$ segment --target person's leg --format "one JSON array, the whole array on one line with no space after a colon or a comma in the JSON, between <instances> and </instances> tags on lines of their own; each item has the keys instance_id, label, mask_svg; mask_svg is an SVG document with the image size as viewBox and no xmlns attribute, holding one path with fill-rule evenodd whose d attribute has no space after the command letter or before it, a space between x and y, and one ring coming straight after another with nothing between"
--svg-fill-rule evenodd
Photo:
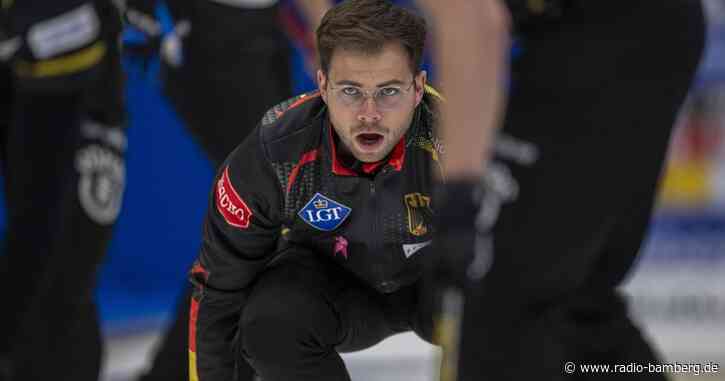
<instances>
[{"instance_id":1,"label":"person's leg","mask_svg":"<svg viewBox=\"0 0 725 381\"><path fill-rule=\"evenodd\" d=\"M184 40L185 60L180 68L166 67L165 91L189 131L216 167L247 135L260 121L267 110L293 95L290 69L291 49L280 28L277 6L260 9L247 9L226 5L211 1L194 2L191 34Z\"/></svg>"},{"instance_id":2,"label":"person's leg","mask_svg":"<svg viewBox=\"0 0 725 381\"><path fill-rule=\"evenodd\" d=\"M344 364L334 347L343 340L342 322L333 302L342 290L343 285L329 277L330 268L312 255L305 255L305 260L286 261L265 272L255 284L243 310L240 325L240 351L264 381L299 380L350 380Z\"/></svg>"},{"instance_id":3,"label":"person's leg","mask_svg":"<svg viewBox=\"0 0 725 381\"><path fill-rule=\"evenodd\" d=\"M501 201L500 215L491 232L493 251L490 268L471 266L473 280L466 301L461 337L460 380L564 379L564 362L573 361L583 352L595 359L601 353L603 360L637 356L642 361L653 359L652 353L626 316L626 309L612 289L626 272L638 250L650 214L655 185L662 166L672 125L683 101L701 53L703 42L702 14L697 2L684 0L667 2L637 1L620 10L613 2L577 1L559 24L542 27L523 40L525 52L515 66L516 72L503 130L489 174L497 180L484 199L484 208ZM578 341L571 339L601 332L599 339ZM635 353L617 352L627 346L641 348ZM606 281L593 281L601 270Z\"/></svg>"},{"instance_id":4,"label":"person's leg","mask_svg":"<svg viewBox=\"0 0 725 381\"><path fill-rule=\"evenodd\" d=\"M189 372L188 367L188 349L190 301L193 289L190 284L185 284L174 313L171 324L167 329L157 350L154 355L151 367L148 371L141 375L138 381L180 381L187 380ZM237 381L254 381L254 372L248 364L242 362L237 368Z\"/></svg>"},{"instance_id":5,"label":"person's leg","mask_svg":"<svg viewBox=\"0 0 725 381\"><path fill-rule=\"evenodd\" d=\"M414 287L405 288L394 294L382 295L364 286L336 265L312 253L294 249L284 259L261 275L253 287L241 316L239 343L240 351L264 381L305 380L326 381L351 380L338 352L359 350L372 346L392 334L410 329L410 313L414 295Z\"/></svg>"},{"instance_id":6,"label":"person's leg","mask_svg":"<svg viewBox=\"0 0 725 381\"><path fill-rule=\"evenodd\" d=\"M70 93L40 92L16 92L11 126L7 134L5 171L8 209L8 289L12 290L5 297L3 312L9 334L13 380L43 380L61 378L79 380L97 380L102 349L93 293L97 266L106 250L119 209L125 180L123 157L126 142L122 126L120 62L117 55L111 54L105 58L100 79L84 84L81 91Z\"/></svg>"},{"instance_id":7,"label":"person's leg","mask_svg":"<svg viewBox=\"0 0 725 381\"><path fill-rule=\"evenodd\" d=\"M583 364L601 364L611 366L634 363L646 366L650 363L655 364L660 362L659 356L649 345L636 325L629 317L626 298L616 288L627 274L636 258L633 253L639 248L647 227L643 221L648 221L654 201L655 176L651 176L651 183L632 187L632 193L643 192L647 195L638 207L632 207L625 218L619 218L617 224L609 231L608 239L584 286L577 291L577 296L570 299L561 309L565 315L564 319L572 329L565 332L566 342L570 344L569 351L577 354L570 361ZM626 373L609 375L608 379L623 380L665 380L664 374L645 372L643 373ZM579 373L578 379L601 378L601 376L589 375ZM645 162L649 159L641 158L639 162ZM644 173L644 168L634 170ZM635 168L642 164L635 164Z\"/></svg>"},{"instance_id":8,"label":"person's leg","mask_svg":"<svg viewBox=\"0 0 725 381\"><path fill-rule=\"evenodd\" d=\"M154 360L150 369L138 379L140 381L167 380L176 380L181 381L188 378L188 361L186 361L188 354L189 307L189 302L191 298L192 286L185 284L180 298L176 307L172 322L165 332L157 351L154 355Z\"/></svg>"},{"instance_id":9,"label":"person's leg","mask_svg":"<svg viewBox=\"0 0 725 381\"><path fill-rule=\"evenodd\" d=\"M648 344L637 327L628 317L625 299L615 289L605 293L591 291L582 293L579 299L572 299L558 307L561 315L557 322L562 333L560 337L568 346L568 361L580 366L590 365L607 366L614 370L616 365L639 364L645 366L661 363L658 356ZM573 378L580 380L598 379L629 380L666 380L662 373L632 373L590 374L584 373L579 369L575 369Z\"/></svg>"}]
</instances>

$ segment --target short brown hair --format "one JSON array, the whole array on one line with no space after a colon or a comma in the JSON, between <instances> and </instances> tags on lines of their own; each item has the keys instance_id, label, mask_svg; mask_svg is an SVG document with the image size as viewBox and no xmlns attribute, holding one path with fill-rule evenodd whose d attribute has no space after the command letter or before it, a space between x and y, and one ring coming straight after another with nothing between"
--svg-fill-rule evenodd
<instances>
[{"instance_id":1,"label":"short brown hair","mask_svg":"<svg viewBox=\"0 0 725 381\"><path fill-rule=\"evenodd\" d=\"M408 54L410 66L413 73L417 73L422 64L424 47L426 38L426 22L422 17L410 11L384 0L347 0L332 8L325 14L316 32L316 37L321 69L324 73L328 73L331 59L335 49L353 50L373 54L380 52L386 43L397 42L401 44Z\"/></svg>"}]
</instances>

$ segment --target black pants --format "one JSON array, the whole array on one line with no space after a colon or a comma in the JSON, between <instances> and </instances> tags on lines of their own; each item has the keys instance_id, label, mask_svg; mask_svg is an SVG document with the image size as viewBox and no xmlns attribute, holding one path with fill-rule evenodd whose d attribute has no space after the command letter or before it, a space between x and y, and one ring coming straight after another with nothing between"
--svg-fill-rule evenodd
<instances>
[{"instance_id":1,"label":"black pants","mask_svg":"<svg viewBox=\"0 0 725 381\"><path fill-rule=\"evenodd\" d=\"M619 364L657 362L656 357L628 316L625 300L616 289L634 263L648 225L656 189L676 115L685 98L703 49L703 17L699 2L688 0L655 1L641 0L628 2L576 1L559 23L533 26L523 38L524 53L514 65L514 81L501 137L489 173L505 180L506 186L489 188L484 207L500 207L498 218L479 239L492 244L492 252L478 252L480 268L473 268L463 321L459 380L531 380L588 379L595 376L577 371L572 375L564 373L564 363ZM663 374L607 374L609 380L665 379Z\"/></svg>"},{"instance_id":2,"label":"black pants","mask_svg":"<svg viewBox=\"0 0 725 381\"><path fill-rule=\"evenodd\" d=\"M225 5L209 0L192 1L191 33L184 41L184 63L179 68L165 67L166 79L164 83L166 92L189 130L215 166L221 163L260 121L266 110L292 96L290 65L291 49L278 22L278 6L260 9L243 9Z\"/></svg>"},{"instance_id":3,"label":"black pants","mask_svg":"<svg viewBox=\"0 0 725 381\"><path fill-rule=\"evenodd\" d=\"M337 265L314 253L298 249L289 249L281 260L264 272L254 284L242 313L238 338L239 351L264 381L296 380L301 381L334 381L351 380L338 353L365 349L396 333L412 330L426 340L430 341L428 315L420 302L418 284L409 286L391 294L382 294L364 285Z\"/></svg>"},{"instance_id":4,"label":"black pants","mask_svg":"<svg viewBox=\"0 0 725 381\"><path fill-rule=\"evenodd\" d=\"M125 138L120 63L115 47L111 42L106 58L93 75L83 78L72 91L21 89L8 66L0 65L0 150L7 208L8 231L5 252L0 258L0 290L4 290L0 317L0 355L11 368L3 370L12 381L25 381L59 379L94 381L98 379L101 357L101 340L94 296L96 269L106 250L120 206L125 180L124 154L126 142Z\"/></svg>"},{"instance_id":5,"label":"black pants","mask_svg":"<svg viewBox=\"0 0 725 381\"><path fill-rule=\"evenodd\" d=\"M184 42L184 63L180 68L165 67L165 92L194 138L200 144L215 169L260 121L265 111L281 101L291 97L290 48L277 21L277 7L262 9L240 9L205 0L191 2L192 26L191 32ZM179 301L175 319L166 333L149 372L142 377L143 381L188 380L188 327L191 286L187 284ZM240 366L238 381L251 381L254 373L249 366Z\"/></svg>"}]
</instances>

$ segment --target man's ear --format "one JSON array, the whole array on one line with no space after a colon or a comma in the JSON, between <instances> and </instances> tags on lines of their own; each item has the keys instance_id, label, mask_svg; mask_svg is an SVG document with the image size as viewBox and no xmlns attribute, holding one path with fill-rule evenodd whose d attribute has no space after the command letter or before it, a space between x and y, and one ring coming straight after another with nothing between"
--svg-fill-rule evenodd
<instances>
[{"instance_id":1,"label":"man's ear","mask_svg":"<svg viewBox=\"0 0 725 381\"><path fill-rule=\"evenodd\" d=\"M415 81L416 97L416 107L421 102L425 93L425 89L427 82L427 73L425 70L421 70L416 76L414 80Z\"/></svg>"},{"instance_id":2,"label":"man's ear","mask_svg":"<svg viewBox=\"0 0 725 381\"><path fill-rule=\"evenodd\" d=\"M326 90L327 86L327 78L321 69L318 69L316 74L318 87L319 90L322 98L325 103L327 103L327 96L328 94Z\"/></svg>"}]
</instances>

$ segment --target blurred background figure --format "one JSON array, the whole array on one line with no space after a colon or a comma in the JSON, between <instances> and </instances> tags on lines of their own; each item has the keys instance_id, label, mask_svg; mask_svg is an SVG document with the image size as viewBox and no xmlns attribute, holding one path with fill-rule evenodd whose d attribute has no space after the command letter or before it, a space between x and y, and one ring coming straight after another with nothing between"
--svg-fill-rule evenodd
<instances>
[{"instance_id":1,"label":"blurred background figure","mask_svg":"<svg viewBox=\"0 0 725 381\"><path fill-rule=\"evenodd\" d=\"M0 321L0 381L66 380L91 381L98 379L102 351L94 288L97 267L106 251L115 221L120 211L125 182L124 154L126 145L118 39L121 29L118 9L108 0L85 1L81 0L24 0L1 2L0 12L0 155L7 208L7 236L0 260L0 289L3 293Z\"/></svg>"},{"instance_id":2,"label":"blurred background figure","mask_svg":"<svg viewBox=\"0 0 725 381\"><path fill-rule=\"evenodd\" d=\"M306 64L310 70L316 69L314 46L309 44L309 38L324 14L331 5L331 0L298 0L294 2L301 14L301 21L286 3L282 9L277 0L130 0L125 13L130 25L142 34L140 40L130 44L137 53L151 56L160 55L161 87L188 130L210 160L212 167L216 168L256 125L270 107L292 96L292 48L285 29L306 47ZM164 380L186 380L189 376L187 361L188 313L191 290L186 284L177 309L177 315L159 348L151 369L141 379L145 381ZM240 381L251 380L253 376L252 368L242 363L238 375Z\"/></svg>"},{"instance_id":3,"label":"blurred background figure","mask_svg":"<svg viewBox=\"0 0 725 381\"><path fill-rule=\"evenodd\" d=\"M299 25L290 4L281 4L276 0L129 0L126 17L130 24L146 35L146 42L140 45L147 53L154 54L156 48L160 49L162 72L162 85L166 94L190 131L216 167L253 127L268 108L292 95L292 48L285 32L288 31L308 48L314 49L306 33L312 33L324 13L330 6L331 0L294 0L305 24ZM314 69L314 50L307 50L307 64Z\"/></svg>"},{"instance_id":4,"label":"blurred background figure","mask_svg":"<svg viewBox=\"0 0 725 381\"><path fill-rule=\"evenodd\" d=\"M459 343L458 376L446 375L445 380L590 379L576 364L658 364L661 357L630 319L628 300L618 287L628 275L643 242L673 126L699 64L704 43L704 23L700 1L634 2L624 10L614 4L555 1L481 1L474 4L429 2L438 22L443 90L449 101L443 110L442 136L450 154L446 182L440 185L453 196L439 204L441 230L435 240L444 248L465 252L468 245L473 251L469 266L463 261L456 267L466 296ZM511 82L500 131L496 133L498 104L486 85L505 77L499 61L502 24L520 39L524 52L510 62ZM617 379L666 379L662 371L616 375ZM469 46L456 43L467 34ZM458 197L470 193L470 199Z\"/></svg>"},{"instance_id":5,"label":"blurred background figure","mask_svg":"<svg viewBox=\"0 0 725 381\"><path fill-rule=\"evenodd\" d=\"M722 369L725 356L725 282L725 0L704 0L708 25L708 45L696 81L691 90L689 99L683 108L671 142L668 162L663 175L659 200L648 238L643 249L637 272L625 285L625 291L631 296L632 314L638 318L651 339L670 361L715 361L721 364L720 378L725 379L725 373Z\"/></svg>"}]
</instances>

